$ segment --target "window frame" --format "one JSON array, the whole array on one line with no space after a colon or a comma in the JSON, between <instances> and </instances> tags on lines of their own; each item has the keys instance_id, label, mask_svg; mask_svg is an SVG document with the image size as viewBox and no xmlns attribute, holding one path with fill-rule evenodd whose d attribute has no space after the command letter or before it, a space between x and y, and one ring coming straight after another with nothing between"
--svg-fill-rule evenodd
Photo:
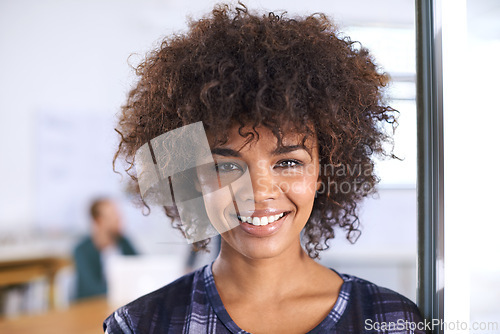
<instances>
[{"instance_id":1,"label":"window frame","mask_svg":"<svg viewBox=\"0 0 500 334\"><path fill-rule=\"evenodd\" d=\"M416 80L417 94L416 98L417 110L417 210L418 234L418 257L417 302L424 318L430 321L434 319L444 319L444 204L443 143L442 48L441 22L440 17L441 0L415 0L416 20L416 50L417 70ZM435 333L441 334L440 328L436 328Z\"/></svg>"}]
</instances>

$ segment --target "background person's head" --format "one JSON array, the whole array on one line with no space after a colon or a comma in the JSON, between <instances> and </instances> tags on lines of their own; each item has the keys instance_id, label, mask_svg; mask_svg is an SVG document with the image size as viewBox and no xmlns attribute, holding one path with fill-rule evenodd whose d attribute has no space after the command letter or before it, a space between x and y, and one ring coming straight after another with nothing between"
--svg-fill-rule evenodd
<instances>
[{"instance_id":1,"label":"background person's head","mask_svg":"<svg viewBox=\"0 0 500 334\"><path fill-rule=\"evenodd\" d=\"M113 244L121 234L122 228L121 216L117 205L111 198L100 198L93 201L90 207L90 212L92 220L92 235L94 240L97 244L98 248L102 248Z\"/></svg>"},{"instance_id":2,"label":"background person's head","mask_svg":"<svg viewBox=\"0 0 500 334\"><path fill-rule=\"evenodd\" d=\"M222 4L203 19L191 22L189 32L165 39L159 48L150 53L137 69L140 79L123 108L118 130L122 137L116 157L124 157L133 182L138 183L133 171L135 153L140 147L157 136L186 125L201 121L212 139L210 145L226 143L234 123L240 128L239 134L249 142L259 139L253 132L240 132L247 126L268 128L276 138L279 146L284 135L290 131L316 137L318 142L321 186L318 190L311 215L304 229L305 246L310 256L316 257L319 251L328 247L326 242L335 236L334 227L338 226L346 230L349 240L355 240L358 232L357 206L362 198L373 192L378 179L373 172L373 154L385 154L383 143L389 138L384 131L383 123L395 123L394 110L383 102L383 88L388 81L387 75L379 73L368 51L346 37L342 37L328 18L320 14L307 17L290 18L272 13L264 15L251 13L241 5L234 9ZM178 218L175 208L167 208L167 216Z\"/></svg>"}]
</instances>

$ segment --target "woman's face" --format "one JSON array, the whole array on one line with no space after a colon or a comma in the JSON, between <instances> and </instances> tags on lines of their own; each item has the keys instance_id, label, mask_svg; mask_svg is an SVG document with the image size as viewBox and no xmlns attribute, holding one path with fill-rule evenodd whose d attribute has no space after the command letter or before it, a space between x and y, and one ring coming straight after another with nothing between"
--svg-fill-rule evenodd
<instances>
[{"instance_id":1,"label":"woman's face","mask_svg":"<svg viewBox=\"0 0 500 334\"><path fill-rule=\"evenodd\" d=\"M275 257L288 250L300 248L300 233L310 216L318 187L319 163L317 141L315 136L310 136L302 147L303 134L286 133L283 137L283 147L278 150L277 139L267 127L256 127L259 137L245 146L245 138L239 135L237 125L230 129L228 142L221 146L211 147L214 160L217 180L213 177L214 173L207 172L201 168L197 170L199 184L204 194L204 201L208 216L213 225L220 231L225 231L229 228L218 229L222 226L229 227L236 226L221 234L225 244L223 250L228 246L245 257L254 259ZM214 191L218 186L230 191ZM244 128L242 133L250 132L252 128Z\"/></svg>"}]
</instances>

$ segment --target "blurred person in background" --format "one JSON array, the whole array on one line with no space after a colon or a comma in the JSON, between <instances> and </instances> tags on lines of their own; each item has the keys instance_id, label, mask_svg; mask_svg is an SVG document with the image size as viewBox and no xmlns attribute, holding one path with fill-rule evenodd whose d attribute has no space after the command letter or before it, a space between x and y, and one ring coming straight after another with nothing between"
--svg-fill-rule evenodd
<instances>
[{"instance_id":1,"label":"blurred person in background","mask_svg":"<svg viewBox=\"0 0 500 334\"><path fill-rule=\"evenodd\" d=\"M74 251L74 259L76 270L76 299L80 299L100 295L106 294L107 290L107 286L105 269L107 260L114 255L137 255L136 251L128 239L122 235L122 228L120 212L115 202L108 198L100 198L93 201L90 207L90 213L92 218L91 235L84 238L76 247Z\"/></svg>"}]
</instances>

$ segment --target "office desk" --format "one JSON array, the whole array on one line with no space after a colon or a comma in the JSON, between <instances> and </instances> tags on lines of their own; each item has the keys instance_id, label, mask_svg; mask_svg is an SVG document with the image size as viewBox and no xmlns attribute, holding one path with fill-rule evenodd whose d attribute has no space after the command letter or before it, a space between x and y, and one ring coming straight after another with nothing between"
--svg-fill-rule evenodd
<instances>
[{"instance_id":1,"label":"office desk","mask_svg":"<svg viewBox=\"0 0 500 334\"><path fill-rule=\"evenodd\" d=\"M90 334L103 333L102 326L103 320L113 311L108 305L105 298L100 297L86 300L74 304L65 310L53 310L40 315L24 316L5 320L0 320L0 333L33 334Z\"/></svg>"},{"instance_id":2,"label":"office desk","mask_svg":"<svg viewBox=\"0 0 500 334\"><path fill-rule=\"evenodd\" d=\"M72 265L72 260L64 257L44 256L36 256L34 255L29 257L26 256L18 258L8 258L4 259L0 258L0 287L9 285L26 283L40 277L45 277L48 279L49 287L49 305L52 309L54 306L55 286L55 276L58 270L68 266Z\"/></svg>"}]
</instances>

